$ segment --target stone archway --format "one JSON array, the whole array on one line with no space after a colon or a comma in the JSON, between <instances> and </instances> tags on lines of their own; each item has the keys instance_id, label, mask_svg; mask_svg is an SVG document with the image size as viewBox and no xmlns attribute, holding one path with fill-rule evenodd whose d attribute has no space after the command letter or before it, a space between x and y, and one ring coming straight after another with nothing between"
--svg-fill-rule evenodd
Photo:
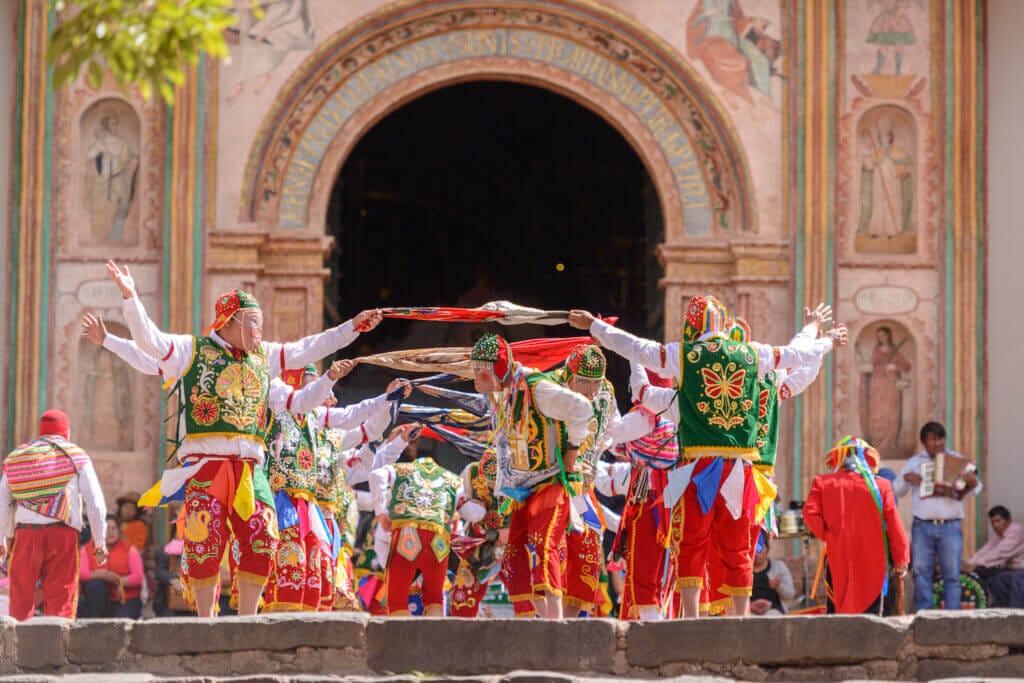
<instances>
[{"instance_id":1,"label":"stone archway","mask_svg":"<svg viewBox=\"0 0 1024 683\"><path fill-rule=\"evenodd\" d=\"M734 236L757 231L751 184L738 140L710 91L672 49L618 12L579 0L534 0L518 4L457 0L441 3L399 3L367 17L329 39L301 66L283 90L266 118L247 162L239 219L241 224L255 227L273 242L300 245L311 277L321 277L313 252L323 248L325 214L330 190L340 167L360 137L388 113L432 90L468 80L511 80L544 87L572 99L603 117L631 144L646 167L658 194L667 240L660 250L666 269L666 326L676 329L681 309L679 301L696 279L673 277L672 262L685 263L681 248L688 242L715 243L714 267L738 261L728 244ZM306 310L319 311L320 296L307 285ZM267 245L258 248L265 261L277 259ZM263 280L281 266L276 262L260 272ZM299 273L287 268L293 291ZM277 300L277 284L263 283L264 292L269 287ZM229 246L213 237L214 246Z\"/></svg>"}]
</instances>

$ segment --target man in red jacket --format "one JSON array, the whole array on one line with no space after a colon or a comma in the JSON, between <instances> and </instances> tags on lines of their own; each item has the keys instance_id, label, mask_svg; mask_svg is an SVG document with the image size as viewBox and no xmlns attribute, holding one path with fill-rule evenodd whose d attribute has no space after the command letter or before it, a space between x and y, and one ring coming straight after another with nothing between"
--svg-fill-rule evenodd
<instances>
[{"instance_id":1,"label":"man in red jacket","mask_svg":"<svg viewBox=\"0 0 1024 683\"><path fill-rule=\"evenodd\" d=\"M868 613L880 615L890 565L901 581L909 562L909 546L907 536L899 516L889 481L875 477L880 459L877 450L864 440L848 436L839 442L826 456L826 463L831 473L815 477L803 509L806 526L827 545L829 613Z\"/></svg>"}]
</instances>

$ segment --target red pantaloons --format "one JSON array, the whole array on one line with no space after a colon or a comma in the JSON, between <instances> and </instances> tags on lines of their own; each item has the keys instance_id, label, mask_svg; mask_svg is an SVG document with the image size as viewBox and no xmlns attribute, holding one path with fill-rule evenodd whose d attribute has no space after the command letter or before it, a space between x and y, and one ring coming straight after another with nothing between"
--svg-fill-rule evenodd
<instances>
[{"instance_id":1,"label":"red pantaloons","mask_svg":"<svg viewBox=\"0 0 1024 683\"><path fill-rule=\"evenodd\" d=\"M603 561L602 533L586 525L582 531L569 531L566 536L566 560L564 576L565 594L563 601L566 608L566 618L576 617L576 612L592 612L598 593Z\"/></svg>"},{"instance_id":2,"label":"red pantaloons","mask_svg":"<svg viewBox=\"0 0 1024 683\"><path fill-rule=\"evenodd\" d=\"M467 561L463 559L460 563L450 595L449 610L449 616L463 618L474 618L478 616L481 603L487 591L490 581L481 583L470 567Z\"/></svg>"},{"instance_id":3,"label":"red pantaloons","mask_svg":"<svg viewBox=\"0 0 1024 683\"><path fill-rule=\"evenodd\" d=\"M723 568L721 592L730 596L747 596L751 595L753 558L750 550L750 538L751 520L743 513L737 520L733 518L720 494L716 494L712 507L707 514L703 513L698 500L695 486L691 483L679 504L683 506L683 533L679 554L677 578L677 588L704 586L710 547L714 544L720 554ZM741 461L725 461L720 481L725 482L733 466L742 466ZM711 462L699 462L694 471L694 476Z\"/></svg>"},{"instance_id":4,"label":"red pantaloons","mask_svg":"<svg viewBox=\"0 0 1024 683\"><path fill-rule=\"evenodd\" d=\"M60 524L46 527L17 526L8 567L10 599L9 608L10 616L20 621L28 620L34 614L37 581L42 581L43 606L45 615L74 619L77 607L79 579L79 559L78 532L70 526Z\"/></svg>"},{"instance_id":5,"label":"red pantaloons","mask_svg":"<svg viewBox=\"0 0 1024 683\"><path fill-rule=\"evenodd\" d=\"M435 544L436 531L408 526L393 529L386 576L387 592L386 604L389 615L409 615L409 598L410 588L418 570L422 575L422 599L424 610L444 605L444 586L447 570L448 540L443 540L444 552L439 557L433 546L440 545L440 540Z\"/></svg>"},{"instance_id":6,"label":"red pantaloons","mask_svg":"<svg viewBox=\"0 0 1024 683\"><path fill-rule=\"evenodd\" d=\"M561 483L550 483L539 489L530 496L523 507L513 512L511 518L508 544L504 560L506 586L514 602L540 597L545 593L561 596L564 591L563 565L566 557L566 531L568 526L570 499Z\"/></svg>"},{"instance_id":7,"label":"red pantaloons","mask_svg":"<svg viewBox=\"0 0 1024 683\"><path fill-rule=\"evenodd\" d=\"M185 509L183 571L192 586L214 585L219 582L220 566L223 554L229 547L233 535L239 542L238 580L265 585L272 568L277 541L277 523L274 508L258 500L255 501L255 511L248 520L242 519L229 500L222 500L215 494L212 486L223 468L231 468L226 474L236 481L241 479L244 463L240 460L220 460L206 463L186 485L184 504Z\"/></svg>"},{"instance_id":8,"label":"red pantaloons","mask_svg":"<svg viewBox=\"0 0 1024 683\"><path fill-rule=\"evenodd\" d=\"M624 587L620 602L620 619L638 620L640 607L655 607L660 610L674 589L678 551L682 532L682 507L678 504L674 510L665 509L661 498L646 501L625 513L621 524L625 524L625 542L623 556L625 563ZM670 533L668 572L672 580L665 586L665 559L666 551L664 533ZM668 523L663 522L661 516L672 515Z\"/></svg>"},{"instance_id":9,"label":"red pantaloons","mask_svg":"<svg viewBox=\"0 0 1024 683\"><path fill-rule=\"evenodd\" d=\"M301 537L300 525L297 524L281 531L273 568L266 589L266 611L316 611L320 606L322 582L323 549L320 539L311 532Z\"/></svg>"}]
</instances>

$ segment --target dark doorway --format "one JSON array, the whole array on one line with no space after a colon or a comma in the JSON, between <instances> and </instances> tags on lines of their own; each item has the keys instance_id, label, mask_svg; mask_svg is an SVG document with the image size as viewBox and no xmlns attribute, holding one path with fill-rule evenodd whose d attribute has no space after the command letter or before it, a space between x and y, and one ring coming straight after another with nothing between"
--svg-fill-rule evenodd
<instances>
[{"instance_id":1,"label":"dark doorway","mask_svg":"<svg viewBox=\"0 0 1024 683\"><path fill-rule=\"evenodd\" d=\"M662 275L652 251L664 238L659 206L645 167L625 139L598 115L566 98L541 88L506 82L473 82L444 88L419 98L386 117L359 141L339 174L328 209L328 225L337 245L327 264L332 274L326 289L326 323L334 324L365 308L380 306L476 306L496 298L547 309L582 307L607 315L618 315L624 329L661 337L663 301L656 280ZM388 321L342 355L358 355L402 348L469 345L480 331L472 325ZM379 391L386 374L361 365L347 383L346 400ZM512 340L541 336L576 336L576 331L568 327L494 327ZM622 407L628 406L628 366L615 360L610 370Z\"/></svg>"}]
</instances>

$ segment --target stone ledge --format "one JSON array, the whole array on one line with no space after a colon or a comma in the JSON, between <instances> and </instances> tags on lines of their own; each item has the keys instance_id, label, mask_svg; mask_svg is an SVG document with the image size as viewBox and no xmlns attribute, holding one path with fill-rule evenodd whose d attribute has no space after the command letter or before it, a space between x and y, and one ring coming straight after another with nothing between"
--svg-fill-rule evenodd
<instances>
[{"instance_id":1,"label":"stone ledge","mask_svg":"<svg viewBox=\"0 0 1024 683\"><path fill-rule=\"evenodd\" d=\"M15 625L14 662L20 670L45 669L64 666L67 662L65 637L72 623L69 619L53 617L41 617Z\"/></svg>"},{"instance_id":2,"label":"stone ledge","mask_svg":"<svg viewBox=\"0 0 1024 683\"><path fill-rule=\"evenodd\" d=\"M324 648L363 647L363 635L368 619L367 615L340 613L317 614L315 618L306 618L283 614L251 617L238 617L209 620L197 618L164 618L136 622L131 631L131 651L143 655L169 655L234 652L244 650L287 651L301 647Z\"/></svg>"},{"instance_id":3,"label":"stone ledge","mask_svg":"<svg viewBox=\"0 0 1024 683\"><path fill-rule=\"evenodd\" d=\"M551 622L536 620L479 620L397 618L370 620L366 630L368 664L372 670L395 672L417 671L459 674L484 673L501 673L516 669L546 670L599 673L611 673L616 647L616 623L610 620L592 619Z\"/></svg>"},{"instance_id":4,"label":"stone ledge","mask_svg":"<svg viewBox=\"0 0 1024 683\"><path fill-rule=\"evenodd\" d=\"M690 621L646 622L631 624L627 636L627 656L630 666L648 668L679 662L740 662L763 665L777 665L795 663L839 664L860 662L866 660L894 660L898 658L909 633L906 623L877 617L837 615L817 618L799 617L782 617L770 620L770 628L752 628L754 623L767 626L766 622L735 618L720 618Z\"/></svg>"},{"instance_id":5,"label":"stone ledge","mask_svg":"<svg viewBox=\"0 0 1024 683\"><path fill-rule=\"evenodd\" d=\"M1024 647L1024 610L989 609L972 611L942 611L926 612L914 618L914 642L923 645L945 645L952 644L961 645L988 644L1005 645L1011 647Z\"/></svg>"}]
</instances>

